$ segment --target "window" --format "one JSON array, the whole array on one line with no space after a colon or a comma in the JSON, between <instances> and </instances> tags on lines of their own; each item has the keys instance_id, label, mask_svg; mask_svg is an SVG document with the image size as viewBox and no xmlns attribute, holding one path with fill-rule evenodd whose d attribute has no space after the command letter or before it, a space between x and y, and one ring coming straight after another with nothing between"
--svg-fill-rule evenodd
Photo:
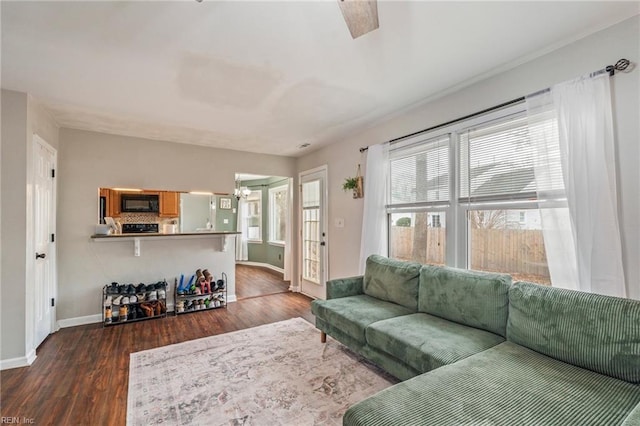
<instances>
[{"instance_id":1,"label":"window","mask_svg":"<svg viewBox=\"0 0 640 426\"><path fill-rule=\"evenodd\" d=\"M395 144L390 150L388 211L389 223L389 256L395 258L431 264L445 264L456 267L511 274L515 280L525 280L549 285L550 281L542 230L543 209L566 209L562 179L559 149L544 153L549 173L546 182L536 181L534 163L536 154L529 140L530 132L544 131L555 124L552 118L540 116L538 120L529 121L524 113L524 105L520 104L485 116L473 118L439 130L435 133L423 135ZM544 199L538 199L538 193L546 194Z\"/></svg>"},{"instance_id":2,"label":"window","mask_svg":"<svg viewBox=\"0 0 640 426\"><path fill-rule=\"evenodd\" d=\"M283 245L285 244L286 228L287 202L288 196L288 187L285 185L269 189L269 243Z\"/></svg>"},{"instance_id":3,"label":"window","mask_svg":"<svg viewBox=\"0 0 640 426\"><path fill-rule=\"evenodd\" d=\"M449 163L450 137L446 136L432 139L412 141L391 153L390 164L390 202L388 206L389 218L389 251L391 257L423 263L444 264L445 258L445 234L444 219L447 213L441 209L449 206L450 182Z\"/></svg>"},{"instance_id":4,"label":"window","mask_svg":"<svg viewBox=\"0 0 640 426\"><path fill-rule=\"evenodd\" d=\"M262 243L262 191L253 191L247 196L246 203L246 213L247 235L247 242Z\"/></svg>"}]
</instances>

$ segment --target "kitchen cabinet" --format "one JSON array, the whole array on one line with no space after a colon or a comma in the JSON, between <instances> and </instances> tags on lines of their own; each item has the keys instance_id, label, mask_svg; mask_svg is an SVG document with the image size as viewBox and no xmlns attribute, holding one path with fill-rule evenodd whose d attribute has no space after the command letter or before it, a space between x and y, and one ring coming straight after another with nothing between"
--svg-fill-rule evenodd
<instances>
[{"instance_id":1,"label":"kitchen cabinet","mask_svg":"<svg viewBox=\"0 0 640 426\"><path fill-rule=\"evenodd\" d=\"M160 208L159 217L179 217L179 193L172 191L160 191Z\"/></svg>"},{"instance_id":2,"label":"kitchen cabinet","mask_svg":"<svg viewBox=\"0 0 640 426\"><path fill-rule=\"evenodd\" d=\"M108 212L107 216L116 218L121 216L121 205L120 192L116 190L108 189L109 195L107 199L107 212Z\"/></svg>"}]
</instances>

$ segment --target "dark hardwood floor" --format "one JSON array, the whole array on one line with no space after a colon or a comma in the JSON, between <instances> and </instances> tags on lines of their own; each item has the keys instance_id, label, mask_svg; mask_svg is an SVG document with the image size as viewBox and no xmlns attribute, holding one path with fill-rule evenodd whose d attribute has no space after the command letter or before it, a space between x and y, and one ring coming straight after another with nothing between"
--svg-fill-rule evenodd
<instances>
[{"instance_id":1,"label":"dark hardwood floor","mask_svg":"<svg viewBox=\"0 0 640 426\"><path fill-rule=\"evenodd\" d=\"M130 353L274 322L296 317L301 317L313 323L314 319L310 311L311 299L298 293L287 292L242 300L229 304L227 308L192 313L160 319L125 324L102 328L101 324L74 327L63 329L48 337L38 349L36 361L29 367L0 371L0 417L19 417L23 425L23 418L32 419L35 425L122 425L126 423L129 359Z\"/></svg>"},{"instance_id":2,"label":"dark hardwood floor","mask_svg":"<svg viewBox=\"0 0 640 426\"><path fill-rule=\"evenodd\" d=\"M236 296L238 300L247 298L279 293L288 292L290 282L282 280L282 275L268 269L254 266L236 264Z\"/></svg>"}]
</instances>

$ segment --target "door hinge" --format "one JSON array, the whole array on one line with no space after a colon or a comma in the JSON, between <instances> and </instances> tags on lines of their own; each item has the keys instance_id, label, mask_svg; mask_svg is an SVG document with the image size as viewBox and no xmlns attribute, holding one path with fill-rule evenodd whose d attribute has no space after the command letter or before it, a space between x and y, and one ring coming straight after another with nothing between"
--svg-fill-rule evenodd
<instances>
[{"instance_id":1,"label":"door hinge","mask_svg":"<svg viewBox=\"0 0 640 426\"><path fill-rule=\"evenodd\" d=\"M50 240L52 243L55 242L55 234L53 233L52 232Z\"/></svg>"},{"instance_id":2,"label":"door hinge","mask_svg":"<svg viewBox=\"0 0 640 426\"><path fill-rule=\"evenodd\" d=\"M55 307L55 299L53 298L51 298L51 307Z\"/></svg>"},{"instance_id":3,"label":"door hinge","mask_svg":"<svg viewBox=\"0 0 640 426\"><path fill-rule=\"evenodd\" d=\"M55 178L55 169L51 169L51 177L54 178Z\"/></svg>"}]
</instances>

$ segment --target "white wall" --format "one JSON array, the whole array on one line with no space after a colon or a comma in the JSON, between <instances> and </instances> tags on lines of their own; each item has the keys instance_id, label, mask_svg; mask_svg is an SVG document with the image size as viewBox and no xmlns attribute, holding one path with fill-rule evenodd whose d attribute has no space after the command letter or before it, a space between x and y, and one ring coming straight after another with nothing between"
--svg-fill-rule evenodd
<instances>
[{"instance_id":1,"label":"white wall","mask_svg":"<svg viewBox=\"0 0 640 426\"><path fill-rule=\"evenodd\" d=\"M209 268L215 276L224 271L232 282L228 290L234 292L234 244L225 255L212 249L213 241L208 239L142 241L141 257L133 257L132 242L94 242L89 238L98 219L98 187L127 187L184 191L193 190L220 192L233 192L236 172L283 176L294 176L296 159L290 158L181 144L69 129L62 129L60 133L59 172L58 238L59 300L57 316L62 320L100 314L100 296L102 287L113 281L124 283L154 282L161 278L172 280L181 274L191 274L198 268Z\"/></svg>"},{"instance_id":2,"label":"white wall","mask_svg":"<svg viewBox=\"0 0 640 426\"><path fill-rule=\"evenodd\" d=\"M0 336L0 360L16 359L18 363L35 349L33 345L33 323L31 315L34 308L33 285L31 262L31 257L35 252L33 248L33 242L29 237L31 205L29 175L31 168L32 138L34 134L38 134L54 148L58 148L58 128L50 116L34 101L26 94L2 89L1 95L2 111L1 182L2 186L1 239L2 248L0 302L1 307Z\"/></svg>"},{"instance_id":3,"label":"white wall","mask_svg":"<svg viewBox=\"0 0 640 426\"><path fill-rule=\"evenodd\" d=\"M354 200L341 189L343 178L354 175L356 163L366 163L358 151L360 147L376 144L455 119L534 92L560 82L597 70L622 58L627 58L636 64L640 64L640 18L637 16L533 60L434 100L428 101L399 113L392 118L305 156L298 161L298 172L325 164L329 166L329 234L331 242L329 249L330 277L335 278L357 274L358 269L359 245L361 232L362 200ZM632 73L618 73L612 80L614 111L618 148L617 157L620 216L623 238L623 252L630 297L640 298L640 177L640 131L639 127L640 69L636 68ZM333 225L336 217L345 218L345 228L337 230Z\"/></svg>"}]
</instances>

